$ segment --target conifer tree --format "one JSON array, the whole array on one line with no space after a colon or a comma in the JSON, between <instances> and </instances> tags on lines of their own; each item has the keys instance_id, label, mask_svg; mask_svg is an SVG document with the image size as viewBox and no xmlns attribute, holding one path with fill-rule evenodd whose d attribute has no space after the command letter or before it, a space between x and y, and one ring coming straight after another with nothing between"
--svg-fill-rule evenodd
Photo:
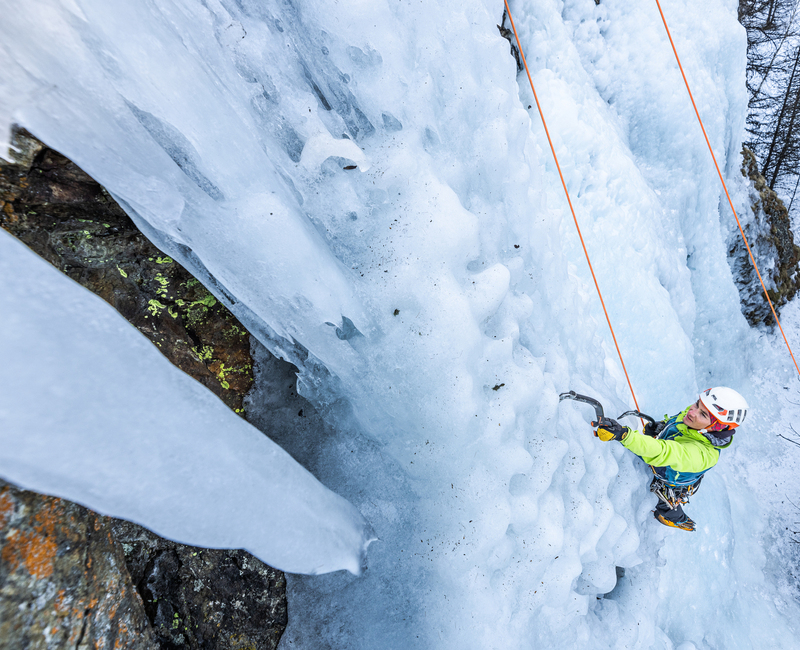
<instances>
[{"instance_id":1,"label":"conifer tree","mask_svg":"<svg viewBox=\"0 0 800 650\"><path fill-rule=\"evenodd\" d=\"M747 85L749 100L747 123L748 139L747 145L756 155L762 175L767 179L769 187L779 193L792 206L800 177L800 30L798 26L798 0L741 0L739 4L739 20L747 30L748 46Z\"/></svg>"}]
</instances>

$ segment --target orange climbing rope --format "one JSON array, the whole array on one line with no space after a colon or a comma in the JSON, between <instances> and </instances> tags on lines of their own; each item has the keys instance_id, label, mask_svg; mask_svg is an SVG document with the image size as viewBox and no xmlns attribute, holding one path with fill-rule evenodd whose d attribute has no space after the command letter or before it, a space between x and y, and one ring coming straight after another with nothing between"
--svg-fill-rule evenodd
<instances>
[{"instance_id":1,"label":"orange climbing rope","mask_svg":"<svg viewBox=\"0 0 800 650\"><path fill-rule=\"evenodd\" d=\"M536 104L561 181L587 261L617 352L632 396L637 410L640 410L612 325L590 259L570 197L546 123L525 57L507 0L504 0L506 9L516 40L518 47L530 84Z\"/></svg>"},{"instance_id":2,"label":"orange climbing rope","mask_svg":"<svg viewBox=\"0 0 800 650\"><path fill-rule=\"evenodd\" d=\"M722 175L708 137L691 91L662 9L659 0L655 0L681 73L706 142L724 190L747 250L775 319L779 327L785 343L794 363L795 367L800 375L800 369L782 327L772 302L770 298L750 247L727 189L726 184Z\"/></svg>"}]
</instances>

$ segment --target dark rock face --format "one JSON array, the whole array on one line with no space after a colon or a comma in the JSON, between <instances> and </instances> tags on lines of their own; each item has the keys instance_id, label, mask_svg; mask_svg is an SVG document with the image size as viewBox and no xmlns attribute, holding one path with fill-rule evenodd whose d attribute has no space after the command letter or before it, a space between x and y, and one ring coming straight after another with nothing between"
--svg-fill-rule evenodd
<instances>
[{"instance_id":1,"label":"dark rock face","mask_svg":"<svg viewBox=\"0 0 800 650\"><path fill-rule=\"evenodd\" d=\"M0 649L8 650L57 648L155 650L159 647L145 613L144 605L129 576L121 547L112 534L108 520L74 503L21 490L0 481Z\"/></svg>"},{"instance_id":2,"label":"dark rock face","mask_svg":"<svg viewBox=\"0 0 800 650\"><path fill-rule=\"evenodd\" d=\"M83 648L267 650L275 649L288 621L284 575L241 550L210 550L185 546L165 540L132 523L108 519L70 502L19 490L0 481L0 650ZM204 385L242 416L243 399L253 382L250 336L238 320L183 268L152 245L102 187L70 161L19 129L13 136L17 151L11 164L0 161L0 225L77 282L103 297L155 344L168 359Z\"/></svg>"},{"instance_id":3,"label":"dark rock face","mask_svg":"<svg viewBox=\"0 0 800 650\"><path fill-rule=\"evenodd\" d=\"M752 209L756 219L744 228L776 312L780 313L780 308L794 297L800 287L800 275L797 270L800 259L800 247L795 245L787 208L775 192L769 188L764 177L759 174L756 158L749 149L743 148L742 174L753 182L753 189L751 193ZM774 325L775 321L738 229L734 223L729 248L729 259L740 296L743 313L751 325Z\"/></svg>"},{"instance_id":4,"label":"dark rock face","mask_svg":"<svg viewBox=\"0 0 800 650\"><path fill-rule=\"evenodd\" d=\"M507 10L504 9L502 20L500 25L496 25L502 37L509 41L511 53L515 59L518 73L522 71L523 67L515 35L511 28Z\"/></svg>"},{"instance_id":5,"label":"dark rock face","mask_svg":"<svg viewBox=\"0 0 800 650\"><path fill-rule=\"evenodd\" d=\"M253 381L248 332L231 313L182 267L153 246L103 188L73 163L22 131L16 131L15 142L20 151L14 165L0 164L0 225L70 277L106 300L156 345L176 365L207 387L238 413L242 413L242 400Z\"/></svg>"},{"instance_id":6,"label":"dark rock face","mask_svg":"<svg viewBox=\"0 0 800 650\"><path fill-rule=\"evenodd\" d=\"M185 648L235 650L276 648L288 621L284 574L264 564L246 552L195 548L163 540L141 527L122 521L114 521L113 528L116 538L123 544L132 578L144 600L145 610L163 650Z\"/></svg>"}]
</instances>

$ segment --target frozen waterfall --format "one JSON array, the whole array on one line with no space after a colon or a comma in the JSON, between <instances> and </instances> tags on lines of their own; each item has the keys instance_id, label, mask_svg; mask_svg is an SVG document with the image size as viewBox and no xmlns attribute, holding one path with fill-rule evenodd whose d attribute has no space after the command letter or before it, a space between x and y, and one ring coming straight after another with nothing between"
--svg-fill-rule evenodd
<instances>
[{"instance_id":1,"label":"frozen waterfall","mask_svg":"<svg viewBox=\"0 0 800 650\"><path fill-rule=\"evenodd\" d=\"M366 573L290 577L291 617L283 648L793 648L798 637L797 589L785 564L798 558L785 527L797 517L785 503L799 455L774 436L799 414L798 381L778 339L747 327L725 253L732 222L654 3L607 0L519 0L510 4L641 409L657 416L677 413L708 385L728 384L748 397L754 414L688 507L699 528L693 536L656 525L646 466L620 446L593 439L583 406L557 400L568 389L597 396L612 415L633 407L530 93L500 32L503 1L319 0L4 0L0 65L0 129L15 121L77 163L109 190L148 237L189 269L244 322L266 348L300 367L299 388L325 415L324 436L304 441L288 429L269 433L323 483L356 506L375 531ZM750 215L739 155L745 117L745 35L732 0L666 0L663 5L711 140L741 215ZM31 451L25 485L101 507L94 494L114 494L114 473L52 479L47 464ZM354 511L315 484L313 503L332 521L318 522L315 508L297 517L339 532L351 553L372 536ZM247 546L263 522L239 513L224 543ZM4 320L30 312L29 297L4 283ZM211 396L176 387L173 409L195 408ZM141 494L136 517L147 526L163 504ZM786 333L800 339L800 313L794 303L784 310ZM176 537L203 544L202 532L188 515ZM252 419L267 428L259 409L259 387L250 398ZM209 472L210 453L200 449L193 471ZM114 372L123 377L138 372L121 358ZM6 453L0 453L0 475L13 478ZM11 403L0 411L11 422L19 416ZM249 545L267 563L274 558Z\"/></svg>"}]
</instances>

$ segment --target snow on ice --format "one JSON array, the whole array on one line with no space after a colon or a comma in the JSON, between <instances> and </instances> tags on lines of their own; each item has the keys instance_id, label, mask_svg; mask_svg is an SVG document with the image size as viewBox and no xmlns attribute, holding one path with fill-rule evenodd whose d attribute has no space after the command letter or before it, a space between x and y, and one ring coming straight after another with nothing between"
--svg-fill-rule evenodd
<instances>
[{"instance_id":1,"label":"snow on ice","mask_svg":"<svg viewBox=\"0 0 800 650\"><path fill-rule=\"evenodd\" d=\"M325 484L356 506L376 530L365 575L290 576L291 619L283 648L791 648L798 637L796 591L786 565L793 557L785 526L796 516L786 502L797 454L774 436L797 416L797 379L779 339L746 327L725 253L732 222L654 2L519 0L511 6L554 143L641 408L654 415L675 414L708 385L728 384L747 396L754 412L688 507L699 528L691 535L656 525L647 469L622 447L592 439L584 405L558 402L558 393L571 389L601 398L611 416L633 406L529 90L497 28L505 7L497 0L348 2L256 0L157 1L33 0L22 5L5 1L0 71L0 127L17 121L103 183L150 238L204 281L272 352L299 365L299 388L324 414L323 434L311 441L268 422L266 371L250 400L251 417ZM748 218L747 189L738 171L745 113L745 37L731 0L662 3L705 124L740 214ZM66 494L34 455L27 486ZM82 502L113 487L112 476L82 486ZM202 532L188 517L175 537L202 544ZM158 504L142 494L138 521L157 521ZM800 336L800 315L792 304L785 311L787 334ZM243 521L225 535L258 536L260 521ZM12 293L9 303L24 314L26 296ZM354 520L344 513L337 524L346 529Z\"/></svg>"}]
</instances>

